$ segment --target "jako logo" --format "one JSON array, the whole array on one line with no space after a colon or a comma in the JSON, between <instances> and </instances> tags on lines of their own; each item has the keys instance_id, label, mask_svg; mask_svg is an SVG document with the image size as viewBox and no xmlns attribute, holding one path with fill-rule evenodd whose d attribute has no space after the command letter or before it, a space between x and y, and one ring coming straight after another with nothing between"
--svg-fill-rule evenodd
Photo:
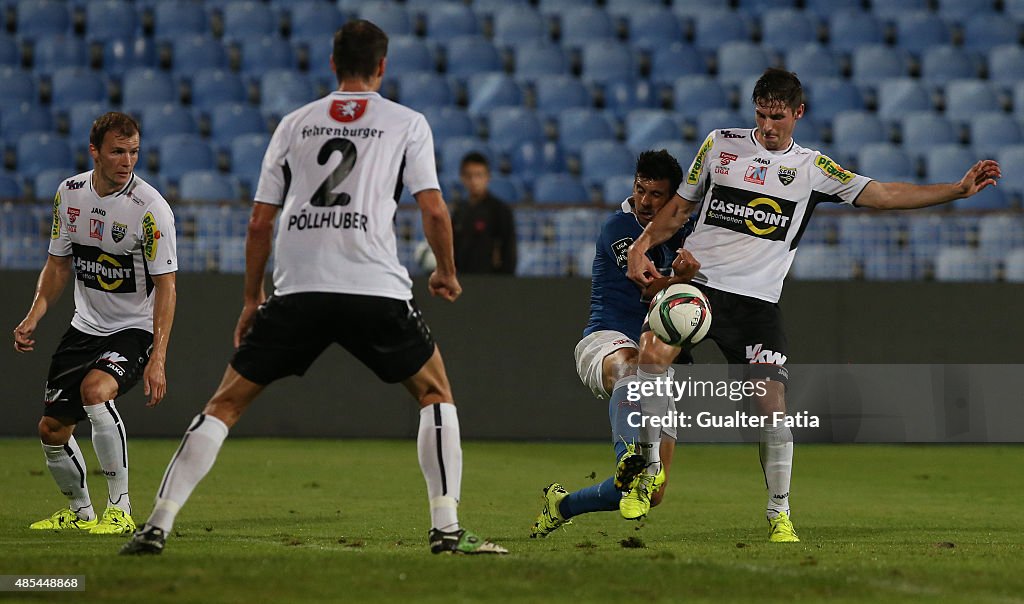
<instances>
[{"instance_id":1,"label":"jako logo","mask_svg":"<svg viewBox=\"0 0 1024 604\"><path fill-rule=\"evenodd\" d=\"M745 346L746 358L753 364L768 364L783 365L786 361L788 357L784 354L762 348L764 344L757 344L752 346Z\"/></svg>"}]
</instances>

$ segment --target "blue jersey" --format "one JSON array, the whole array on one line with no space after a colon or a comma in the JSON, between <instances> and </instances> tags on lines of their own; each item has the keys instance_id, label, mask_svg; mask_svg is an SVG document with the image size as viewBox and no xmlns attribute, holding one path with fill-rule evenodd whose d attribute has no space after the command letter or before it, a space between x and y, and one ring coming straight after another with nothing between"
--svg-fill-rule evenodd
<instances>
[{"instance_id":1,"label":"blue jersey","mask_svg":"<svg viewBox=\"0 0 1024 604\"><path fill-rule=\"evenodd\" d=\"M630 206L624 202L623 208L606 220L597 241L592 273L591 309L589 321L583 333L587 335L600 330L612 330L620 332L637 342L648 311L648 303L641 300L642 289L626 276L628 249L644 230L632 211L624 211ZM672 275L671 265L686 236L693 230L695 220L691 219L671 238L663 244L653 247L646 253L663 276Z\"/></svg>"}]
</instances>

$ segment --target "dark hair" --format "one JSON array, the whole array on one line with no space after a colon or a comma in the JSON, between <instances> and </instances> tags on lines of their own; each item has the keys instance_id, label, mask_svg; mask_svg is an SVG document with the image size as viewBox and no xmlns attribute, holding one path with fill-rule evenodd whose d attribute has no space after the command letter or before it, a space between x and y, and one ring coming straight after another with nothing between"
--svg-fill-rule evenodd
<instances>
[{"instance_id":1,"label":"dark hair","mask_svg":"<svg viewBox=\"0 0 1024 604\"><path fill-rule=\"evenodd\" d=\"M333 48L333 59L338 81L349 78L371 79L376 73L377 67L381 59L386 57L388 48L388 37L377 25L365 20L353 20L347 22L334 33Z\"/></svg>"},{"instance_id":2,"label":"dark hair","mask_svg":"<svg viewBox=\"0 0 1024 604\"><path fill-rule=\"evenodd\" d=\"M795 112L805 101L802 85L795 73L776 68L768 68L760 77L755 84L751 99L755 105L760 104L766 106L772 106L780 103L788 107Z\"/></svg>"},{"instance_id":3,"label":"dark hair","mask_svg":"<svg viewBox=\"0 0 1024 604\"><path fill-rule=\"evenodd\" d=\"M666 150L650 150L642 152L637 159L635 177L656 180L668 179L670 194L674 194L683 180L683 172L677 160Z\"/></svg>"},{"instance_id":4,"label":"dark hair","mask_svg":"<svg viewBox=\"0 0 1024 604\"><path fill-rule=\"evenodd\" d=\"M486 157L481 152L473 151L466 154L462 159L460 165L460 172L469 164L476 164L483 165L489 172L489 163Z\"/></svg>"},{"instance_id":5,"label":"dark hair","mask_svg":"<svg viewBox=\"0 0 1024 604\"><path fill-rule=\"evenodd\" d=\"M125 137L130 137L136 134L142 135L138 122L130 116L124 113L118 112L108 112L95 120L92 125L89 137L89 141L98 151L101 147L107 131L113 131L118 134Z\"/></svg>"}]
</instances>

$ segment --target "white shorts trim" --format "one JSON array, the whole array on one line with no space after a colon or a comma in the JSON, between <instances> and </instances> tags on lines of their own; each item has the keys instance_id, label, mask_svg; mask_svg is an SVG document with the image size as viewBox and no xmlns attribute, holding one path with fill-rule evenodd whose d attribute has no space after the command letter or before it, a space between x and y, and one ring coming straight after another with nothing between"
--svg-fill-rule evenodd
<instances>
[{"instance_id":1,"label":"white shorts trim","mask_svg":"<svg viewBox=\"0 0 1024 604\"><path fill-rule=\"evenodd\" d=\"M583 384L587 386L598 399L606 400L611 396L603 387L603 359L619 349L628 348L639 349L638 344L626 335L613 330L600 330L585 336L575 347L574 355L578 374Z\"/></svg>"}]
</instances>

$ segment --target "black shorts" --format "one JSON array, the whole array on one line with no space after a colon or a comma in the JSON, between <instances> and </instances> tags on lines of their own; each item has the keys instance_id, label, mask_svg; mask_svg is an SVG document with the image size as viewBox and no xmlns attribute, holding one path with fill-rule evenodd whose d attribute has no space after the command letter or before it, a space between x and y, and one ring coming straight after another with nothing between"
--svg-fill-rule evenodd
<instances>
[{"instance_id":1,"label":"black shorts","mask_svg":"<svg viewBox=\"0 0 1024 604\"><path fill-rule=\"evenodd\" d=\"M393 383L403 381L418 372L434 353L435 345L429 330L413 300L406 301L374 296L333 293L299 293L281 296L271 296L258 310L251 328L244 336L230 363L239 374L253 382L264 385L290 375L303 375L321 353L332 343L338 343L370 369L384 382Z\"/></svg>"},{"instance_id":2,"label":"black shorts","mask_svg":"<svg viewBox=\"0 0 1024 604\"><path fill-rule=\"evenodd\" d=\"M147 331L140 329L128 329L104 336L90 335L71 327L63 336L51 360L44 396L44 416L81 421L88 418L82 405L80 386L87 374L94 369L111 375L118 384L118 397L130 390L142 377L152 349L153 335Z\"/></svg>"}]
</instances>

